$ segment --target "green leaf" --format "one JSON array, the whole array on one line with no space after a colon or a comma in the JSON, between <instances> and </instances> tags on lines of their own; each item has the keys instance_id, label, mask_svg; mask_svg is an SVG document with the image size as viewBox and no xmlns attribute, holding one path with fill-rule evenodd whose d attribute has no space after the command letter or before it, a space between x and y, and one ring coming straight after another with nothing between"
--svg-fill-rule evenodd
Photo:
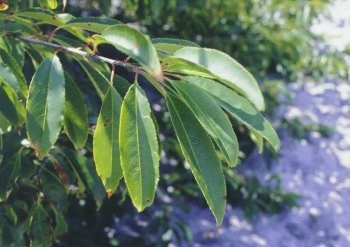
<instances>
[{"instance_id":1,"label":"green leaf","mask_svg":"<svg viewBox=\"0 0 350 247\"><path fill-rule=\"evenodd\" d=\"M119 142L119 130L120 114L122 102L122 98L117 92L114 87L111 87L107 93L104 99L99 117L98 118L96 129L94 134L93 147L94 158L98 175L99 175L103 183L108 194L110 195L116 191L119 181L122 177L122 173L120 161Z\"/></svg>"},{"instance_id":2,"label":"green leaf","mask_svg":"<svg viewBox=\"0 0 350 247\"><path fill-rule=\"evenodd\" d=\"M90 65L90 64L85 61L81 59L78 60L78 62L81 66L85 72L92 83L101 99L103 99L109 88L110 84L108 79L98 70L97 70Z\"/></svg>"},{"instance_id":3,"label":"green leaf","mask_svg":"<svg viewBox=\"0 0 350 247\"><path fill-rule=\"evenodd\" d=\"M116 89L120 95L120 96L124 97L129 89L131 85L127 80L120 76L116 75L114 75L113 85Z\"/></svg>"},{"instance_id":4,"label":"green leaf","mask_svg":"<svg viewBox=\"0 0 350 247\"><path fill-rule=\"evenodd\" d=\"M220 84L216 82L205 78L193 77L186 77L185 80L198 86L205 90L217 101L220 106L236 119L247 126L250 130L254 130L257 134L258 133L266 139L271 145L275 151L278 151L280 147L280 141L275 131L272 127L270 123L264 117L249 101L235 93L235 92L225 86Z\"/></svg>"},{"instance_id":5,"label":"green leaf","mask_svg":"<svg viewBox=\"0 0 350 247\"><path fill-rule=\"evenodd\" d=\"M164 70L164 71L171 72L173 72L188 75L199 76L204 77L211 78L215 79L217 77L214 75L204 67L186 60L172 56L168 56L161 59L166 66Z\"/></svg>"},{"instance_id":6,"label":"green leaf","mask_svg":"<svg viewBox=\"0 0 350 247\"><path fill-rule=\"evenodd\" d=\"M42 206L41 204L37 203L33 208L31 213L30 232L31 242L32 240L31 246L46 247L52 246L51 245L51 238L50 240L51 232L51 227L50 222L51 222L50 218L48 214Z\"/></svg>"},{"instance_id":7,"label":"green leaf","mask_svg":"<svg viewBox=\"0 0 350 247\"><path fill-rule=\"evenodd\" d=\"M239 145L231 124L228 118L214 99L205 91L199 87L182 81L173 81L172 85L175 87L194 114L205 129L213 139L223 154L229 166L233 167L237 164L238 160Z\"/></svg>"},{"instance_id":8,"label":"green leaf","mask_svg":"<svg viewBox=\"0 0 350 247\"><path fill-rule=\"evenodd\" d=\"M58 239L68 232L68 226L65 219L63 214L58 212L54 207L52 207L54 211L55 215L55 219L56 223L54 230L54 237L56 241L57 243L58 241Z\"/></svg>"},{"instance_id":9,"label":"green leaf","mask_svg":"<svg viewBox=\"0 0 350 247\"><path fill-rule=\"evenodd\" d=\"M156 188L159 178L159 161L157 137L156 129L151 117L151 108L143 90L135 83L129 90L122 104L120 124L120 138L119 136L122 169L124 178L131 198L134 205L138 211L142 211L146 207L151 205L154 199Z\"/></svg>"},{"instance_id":10,"label":"green leaf","mask_svg":"<svg viewBox=\"0 0 350 247\"><path fill-rule=\"evenodd\" d=\"M85 30L97 33L101 33L107 28L113 25L119 24L120 22L114 19L109 18L95 17L79 17L81 18L76 18L66 23L62 26L59 28L76 28Z\"/></svg>"},{"instance_id":11,"label":"green leaf","mask_svg":"<svg viewBox=\"0 0 350 247\"><path fill-rule=\"evenodd\" d=\"M10 185L17 177L21 168L20 166L20 162L18 162L18 157L20 157L18 153L17 152L16 156L6 162L5 160L0 166L0 178L1 176L0 183L0 202L7 199L6 198L7 190L9 189Z\"/></svg>"},{"instance_id":12,"label":"green leaf","mask_svg":"<svg viewBox=\"0 0 350 247\"><path fill-rule=\"evenodd\" d=\"M212 73L216 75L219 80L229 87L236 90L241 93L245 96L254 104L257 109L262 110L265 108L264 101L262 94L256 81L252 75L241 65L235 60L226 54L222 52L213 49L190 47L186 47L176 52L174 56L187 60L202 66L209 70Z\"/></svg>"},{"instance_id":13,"label":"green leaf","mask_svg":"<svg viewBox=\"0 0 350 247\"><path fill-rule=\"evenodd\" d=\"M16 126L19 127L23 124L24 120L25 109L24 105L20 101L17 96L12 89L8 86L0 82L0 111L3 117L5 117L11 124Z\"/></svg>"},{"instance_id":14,"label":"green leaf","mask_svg":"<svg viewBox=\"0 0 350 247\"><path fill-rule=\"evenodd\" d=\"M263 136L258 132L251 128L250 129L250 133L249 133L251 138L256 145L257 145L259 153L262 153L263 152L264 142L263 143L264 139Z\"/></svg>"},{"instance_id":15,"label":"green leaf","mask_svg":"<svg viewBox=\"0 0 350 247\"><path fill-rule=\"evenodd\" d=\"M139 31L126 25L118 24L108 28L102 32L102 37L113 45L119 50L131 57L141 64L149 73L153 75L157 80L162 81L163 77L161 68L157 53L149 38Z\"/></svg>"},{"instance_id":16,"label":"green leaf","mask_svg":"<svg viewBox=\"0 0 350 247\"><path fill-rule=\"evenodd\" d=\"M186 159L189 163L193 174L208 204L216 219L217 225L221 225L222 223L225 210L226 200L226 186L221 164L216 154L215 148L211 140L204 129L188 107L176 97L168 93L166 97L167 104L173 125L183 153Z\"/></svg>"},{"instance_id":17,"label":"green leaf","mask_svg":"<svg viewBox=\"0 0 350 247\"><path fill-rule=\"evenodd\" d=\"M3 82L10 86L16 93L20 93L21 89L20 85L17 79L10 69L4 64L1 61L0 64L0 83L1 81Z\"/></svg>"},{"instance_id":18,"label":"green leaf","mask_svg":"<svg viewBox=\"0 0 350 247\"><path fill-rule=\"evenodd\" d=\"M2 135L0 132L0 166L1 168L1 164L3 159L3 142Z\"/></svg>"},{"instance_id":19,"label":"green leaf","mask_svg":"<svg viewBox=\"0 0 350 247\"><path fill-rule=\"evenodd\" d=\"M35 73L31 82L29 90L29 94L27 102L26 122L28 137L36 150L40 158L44 157L56 141L62 126L64 110L65 94L65 82L63 69L58 57L54 56L44 60L40 65L38 69Z\"/></svg>"},{"instance_id":20,"label":"green leaf","mask_svg":"<svg viewBox=\"0 0 350 247\"><path fill-rule=\"evenodd\" d=\"M15 40L10 38L4 37L0 37L0 47L2 48L12 56L22 69L25 59L24 54L24 50L21 44L22 43L14 42Z\"/></svg>"},{"instance_id":21,"label":"green leaf","mask_svg":"<svg viewBox=\"0 0 350 247\"><path fill-rule=\"evenodd\" d=\"M49 8L52 9L56 9L57 7L57 0L47 0Z\"/></svg>"},{"instance_id":22,"label":"green leaf","mask_svg":"<svg viewBox=\"0 0 350 247\"><path fill-rule=\"evenodd\" d=\"M11 124L9 122L3 115L1 112L1 109L0 112L0 135L4 134L4 133L8 132L9 128ZM1 102L1 99L0 101ZM1 106L1 103L0 104Z\"/></svg>"},{"instance_id":23,"label":"green leaf","mask_svg":"<svg viewBox=\"0 0 350 247\"><path fill-rule=\"evenodd\" d=\"M93 196L95 200L98 207L100 207L105 197L105 191L102 183L96 172L96 170L92 163L85 157L81 155L79 155L75 152L71 150L64 148L60 152L65 158L68 162L74 171L80 181L84 186Z\"/></svg>"},{"instance_id":24,"label":"green leaf","mask_svg":"<svg viewBox=\"0 0 350 247\"><path fill-rule=\"evenodd\" d=\"M38 21L41 23L57 26L59 26L63 25L66 21L58 16L53 12L49 10L47 10L40 8L31 8L33 9L22 10L24 11L19 11L15 12L14 16L19 17L23 17L37 20Z\"/></svg>"},{"instance_id":25,"label":"green leaf","mask_svg":"<svg viewBox=\"0 0 350 247\"><path fill-rule=\"evenodd\" d=\"M12 81L11 84L14 84L16 88L15 90L19 92L22 97L25 98L27 97L28 89L26 80L24 75L20 66L14 58L5 50L1 48L0 49L0 58L1 56L3 62L5 62L8 67L8 70L6 67L4 68L3 64L0 63L0 77L2 77L4 81ZM17 84L15 81L13 77L14 76L17 81Z\"/></svg>"},{"instance_id":26,"label":"green leaf","mask_svg":"<svg viewBox=\"0 0 350 247\"><path fill-rule=\"evenodd\" d=\"M41 181L43 191L46 198L60 211L62 211L66 209L68 205L68 200L66 190L60 179L58 178L56 174L44 167L44 168L40 170L39 176ZM52 165L52 163L49 164Z\"/></svg>"},{"instance_id":27,"label":"green leaf","mask_svg":"<svg viewBox=\"0 0 350 247\"><path fill-rule=\"evenodd\" d=\"M82 149L87 141L88 135L88 115L87 108L85 104L84 99L79 89L71 77L66 73L65 80L65 98L64 115L64 119L63 124L69 138L73 143L76 149Z\"/></svg>"},{"instance_id":28,"label":"green leaf","mask_svg":"<svg viewBox=\"0 0 350 247\"><path fill-rule=\"evenodd\" d=\"M199 45L193 42L185 40L180 39L166 38L154 38L156 39L152 39L152 43L153 43L156 49L156 50L168 53L173 54L177 51L184 47L199 47Z\"/></svg>"}]
</instances>

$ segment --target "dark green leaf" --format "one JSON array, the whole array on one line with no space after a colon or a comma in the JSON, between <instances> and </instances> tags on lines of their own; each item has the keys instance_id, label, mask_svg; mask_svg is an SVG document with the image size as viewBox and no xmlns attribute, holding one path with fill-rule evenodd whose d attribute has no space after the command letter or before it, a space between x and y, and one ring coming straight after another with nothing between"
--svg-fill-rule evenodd
<instances>
[{"instance_id":1,"label":"dark green leaf","mask_svg":"<svg viewBox=\"0 0 350 247\"><path fill-rule=\"evenodd\" d=\"M28 135L31 142L41 158L47 153L55 142L61 129L64 111L65 93L65 81L62 66L57 56L53 56L44 60L40 65L38 69L34 75L30 85L27 103L26 123Z\"/></svg>"},{"instance_id":2,"label":"dark green leaf","mask_svg":"<svg viewBox=\"0 0 350 247\"><path fill-rule=\"evenodd\" d=\"M175 87L194 114L205 129L213 139L225 157L227 163L231 166L235 166L238 161L238 157L239 147L237 139L230 122L228 118L214 99L205 91L199 87L182 81L173 81L172 85Z\"/></svg>"},{"instance_id":3,"label":"dark green leaf","mask_svg":"<svg viewBox=\"0 0 350 247\"><path fill-rule=\"evenodd\" d=\"M71 150L64 148L61 153L66 159L70 165L75 171L78 178L85 187L93 196L95 200L98 207L100 207L105 197L105 191L102 183L96 172L96 170L92 163L85 157L81 155L79 155L75 152Z\"/></svg>"},{"instance_id":4,"label":"dark green leaf","mask_svg":"<svg viewBox=\"0 0 350 247\"><path fill-rule=\"evenodd\" d=\"M1 176L0 183L0 202L7 199L6 198L7 190L8 190L10 185L17 177L21 168L20 167L20 163L18 159L20 157L18 153L16 156L6 162L3 162L0 166L0 178Z\"/></svg>"},{"instance_id":5,"label":"dark green leaf","mask_svg":"<svg viewBox=\"0 0 350 247\"><path fill-rule=\"evenodd\" d=\"M2 77L4 81L14 81L10 84L12 84L16 85L16 91L19 92L22 97L25 98L27 97L28 89L27 83L24 75L20 66L14 58L5 50L1 48L0 49L0 58L1 56L3 62L7 65L10 71L6 71L7 68L5 68L5 71L0 72L0 77ZM4 68L0 62L0 70L4 69ZM13 80L12 75L16 78L17 82L17 83Z\"/></svg>"},{"instance_id":6,"label":"dark green leaf","mask_svg":"<svg viewBox=\"0 0 350 247\"><path fill-rule=\"evenodd\" d=\"M63 214L58 212L58 211L54 209L55 217L56 224L54 230L54 237L57 242L58 242L58 239L68 232L68 226Z\"/></svg>"},{"instance_id":7,"label":"dark green leaf","mask_svg":"<svg viewBox=\"0 0 350 247\"><path fill-rule=\"evenodd\" d=\"M23 124L24 120L25 108L24 106L17 97L17 96L12 89L8 86L0 82L0 111L3 117L5 117L11 124L16 126L20 126Z\"/></svg>"},{"instance_id":8,"label":"dark green leaf","mask_svg":"<svg viewBox=\"0 0 350 247\"><path fill-rule=\"evenodd\" d=\"M51 235L51 231L50 218L48 214L42 206L42 205L38 203L38 204L34 205L34 206L31 213L30 232L31 240L32 241L31 246L42 247L47 247L51 246L51 241L50 237Z\"/></svg>"},{"instance_id":9,"label":"dark green leaf","mask_svg":"<svg viewBox=\"0 0 350 247\"><path fill-rule=\"evenodd\" d=\"M114 87L111 87L107 93L104 99L94 135L93 148L94 158L98 175L100 176L107 192L110 195L116 191L119 181L122 177L122 173L120 161L119 142L119 130L120 114L122 102L122 98L117 92Z\"/></svg>"},{"instance_id":10,"label":"dark green leaf","mask_svg":"<svg viewBox=\"0 0 350 247\"><path fill-rule=\"evenodd\" d=\"M221 225L225 211L226 199L226 186L221 164L217 156L213 143L199 122L188 107L176 97L168 93L166 99L172 122L183 153L186 159L189 163L193 174L208 204L216 219L217 225Z\"/></svg>"},{"instance_id":11,"label":"dark green leaf","mask_svg":"<svg viewBox=\"0 0 350 247\"><path fill-rule=\"evenodd\" d=\"M258 133L262 136L269 142L276 151L280 149L280 141L277 134L270 124L258 110L247 100L225 86L220 84L216 82L205 78L193 77L186 77L185 80L198 86L205 90L217 101L220 106L224 109L231 115L239 121L244 124L250 129L254 130L256 135Z\"/></svg>"},{"instance_id":12,"label":"dark green leaf","mask_svg":"<svg viewBox=\"0 0 350 247\"><path fill-rule=\"evenodd\" d=\"M234 89L243 94L254 104L257 109L262 110L265 108L264 101L262 94L256 81L252 75L241 65L236 61L228 55L224 53L217 50L209 49L205 48L189 47L185 47L173 54L177 57L187 60L204 67L208 70L229 87Z\"/></svg>"},{"instance_id":13,"label":"dark green leaf","mask_svg":"<svg viewBox=\"0 0 350 247\"><path fill-rule=\"evenodd\" d=\"M142 211L146 207L152 204L155 194L156 188L159 178L159 161L157 135L155 127L151 117L151 108L143 90L135 83L129 90L123 102L122 106L120 124L120 149L123 174L130 196L134 205L138 211Z\"/></svg>"},{"instance_id":14,"label":"dark green leaf","mask_svg":"<svg viewBox=\"0 0 350 247\"><path fill-rule=\"evenodd\" d=\"M88 135L88 115L86 105L84 101L83 97L79 89L71 77L66 73L65 80L65 98L64 115L64 119L63 124L69 138L73 143L76 149L82 149L86 142Z\"/></svg>"},{"instance_id":15,"label":"dark green leaf","mask_svg":"<svg viewBox=\"0 0 350 247\"><path fill-rule=\"evenodd\" d=\"M54 12L40 8L34 8L30 9L21 11L17 11L14 15L15 16L29 18L34 19L40 22L40 23L51 24L49 25L59 26L63 25L65 22L65 20L56 15Z\"/></svg>"},{"instance_id":16,"label":"dark green leaf","mask_svg":"<svg viewBox=\"0 0 350 247\"><path fill-rule=\"evenodd\" d=\"M85 61L81 59L80 59L78 60L77 60L85 72L92 83L101 99L103 99L109 88L110 84L108 79L98 70L97 70L90 65L90 64Z\"/></svg>"},{"instance_id":17,"label":"dark green leaf","mask_svg":"<svg viewBox=\"0 0 350 247\"><path fill-rule=\"evenodd\" d=\"M44 167L40 172L39 176L41 180L42 186L43 191L46 198L60 211L62 211L66 209L68 205L68 200L65 187L64 186L61 180L57 177L58 176L48 169ZM49 164L52 165L52 163Z\"/></svg>"}]
</instances>

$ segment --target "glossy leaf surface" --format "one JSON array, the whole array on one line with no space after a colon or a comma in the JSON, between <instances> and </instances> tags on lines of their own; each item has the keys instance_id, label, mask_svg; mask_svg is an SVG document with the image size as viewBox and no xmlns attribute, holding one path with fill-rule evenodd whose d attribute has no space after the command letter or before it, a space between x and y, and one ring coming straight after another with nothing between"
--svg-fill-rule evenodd
<instances>
[{"instance_id":1,"label":"glossy leaf surface","mask_svg":"<svg viewBox=\"0 0 350 247\"><path fill-rule=\"evenodd\" d=\"M207 69L229 87L234 89L245 95L255 106L257 109L262 110L265 108L264 101L262 94L256 81L252 75L241 65L235 60L226 54L220 51L211 49L203 48L190 47L186 47L174 53L174 56L187 60L204 67Z\"/></svg>"},{"instance_id":2,"label":"glossy leaf surface","mask_svg":"<svg viewBox=\"0 0 350 247\"><path fill-rule=\"evenodd\" d=\"M162 72L159 60L155 49L148 37L143 34L139 31L126 25L118 24L108 28L102 32L102 37L113 45L119 50L131 57L141 64L146 70L156 78L161 81L162 79Z\"/></svg>"}]
</instances>

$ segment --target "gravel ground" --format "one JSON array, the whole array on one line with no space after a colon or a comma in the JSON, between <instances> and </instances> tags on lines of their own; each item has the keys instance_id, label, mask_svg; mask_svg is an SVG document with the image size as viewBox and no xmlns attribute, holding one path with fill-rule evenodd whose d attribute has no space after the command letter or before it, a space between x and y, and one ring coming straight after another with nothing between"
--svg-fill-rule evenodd
<instances>
[{"instance_id":1,"label":"gravel ground","mask_svg":"<svg viewBox=\"0 0 350 247\"><path fill-rule=\"evenodd\" d=\"M302 196L299 202L300 207L271 217L262 215L256 219L249 221L244 219L242 210L228 207L223 225L218 232L218 237L215 233L215 224L209 211L196 208L186 217L194 233L195 246L226 246L253 247L257 246L280 247L284 246L291 247L337 246L342 247L350 246L350 115L350 85L344 83L326 82L319 84L308 82L304 82L290 87L290 91L294 93L295 99L293 104L280 110L280 114L290 119L297 118L329 125L335 128L336 132L329 138L323 138L316 132L312 132L307 139L298 140L285 134L281 136L282 142L281 156L272 167L268 169L260 155L256 153L250 156L245 165L245 174L259 174L259 179L263 181L269 178L270 174L280 173L282 181L282 186L285 190L298 193Z\"/></svg>"}]
</instances>

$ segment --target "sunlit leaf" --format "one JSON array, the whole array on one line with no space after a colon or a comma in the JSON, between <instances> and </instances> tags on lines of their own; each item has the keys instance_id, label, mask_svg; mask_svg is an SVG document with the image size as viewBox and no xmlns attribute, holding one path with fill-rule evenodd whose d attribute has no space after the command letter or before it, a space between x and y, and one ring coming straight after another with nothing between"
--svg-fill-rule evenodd
<instances>
[{"instance_id":1,"label":"sunlit leaf","mask_svg":"<svg viewBox=\"0 0 350 247\"><path fill-rule=\"evenodd\" d=\"M280 141L277 134L270 124L258 110L247 100L225 86L218 83L209 79L196 77L186 77L185 80L198 86L205 90L217 101L220 106L236 119L247 126L249 129L253 129L254 131L264 137L271 145L276 151L280 149Z\"/></svg>"},{"instance_id":2,"label":"sunlit leaf","mask_svg":"<svg viewBox=\"0 0 350 247\"><path fill-rule=\"evenodd\" d=\"M76 18L66 23L62 26L59 28L76 28L85 30L93 32L100 33L112 25L115 25L120 23L120 22L114 19L109 18L95 17L79 17L81 18Z\"/></svg>"},{"instance_id":3,"label":"sunlit leaf","mask_svg":"<svg viewBox=\"0 0 350 247\"><path fill-rule=\"evenodd\" d=\"M153 43L156 49L156 50L166 52L170 54L172 54L184 47L199 47L199 45L193 42L185 40L180 39L166 38L154 38L156 39L152 39L152 43Z\"/></svg>"},{"instance_id":4,"label":"sunlit leaf","mask_svg":"<svg viewBox=\"0 0 350 247\"><path fill-rule=\"evenodd\" d=\"M211 49L204 48L190 47L185 47L175 53L174 56L187 60L202 66L209 70L213 74L221 81L227 86L236 90L241 93L249 99L255 106L259 110L264 110L265 106L263 97L258 85L256 81L252 75L241 65L235 60L226 54L220 51Z\"/></svg>"},{"instance_id":5,"label":"sunlit leaf","mask_svg":"<svg viewBox=\"0 0 350 247\"><path fill-rule=\"evenodd\" d=\"M151 109L144 92L139 85L134 84L129 90L123 102L122 106L120 124L120 150L123 175L131 198L134 205L138 211L142 211L146 207L151 205L154 199L156 188L159 178L159 161L157 135L155 127L151 117Z\"/></svg>"},{"instance_id":6,"label":"sunlit leaf","mask_svg":"<svg viewBox=\"0 0 350 247\"><path fill-rule=\"evenodd\" d=\"M104 99L94 135L93 148L94 158L98 175L99 175L103 183L108 194L110 195L116 191L119 181L122 177L122 173L120 161L119 142L119 130L120 114L122 102L122 99L114 88L111 86Z\"/></svg>"},{"instance_id":7,"label":"sunlit leaf","mask_svg":"<svg viewBox=\"0 0 350 247\"><path fill-rule=\"evenodd\" d=\"M126 25L119 24L110 27L106 29L102 32L102 37L113 45L119 50L131 57L141 64L147 71L160 81L163 79L162 72L159 60L155 49L148 37L139 31Z\"/></svg>"}]
</instances>

